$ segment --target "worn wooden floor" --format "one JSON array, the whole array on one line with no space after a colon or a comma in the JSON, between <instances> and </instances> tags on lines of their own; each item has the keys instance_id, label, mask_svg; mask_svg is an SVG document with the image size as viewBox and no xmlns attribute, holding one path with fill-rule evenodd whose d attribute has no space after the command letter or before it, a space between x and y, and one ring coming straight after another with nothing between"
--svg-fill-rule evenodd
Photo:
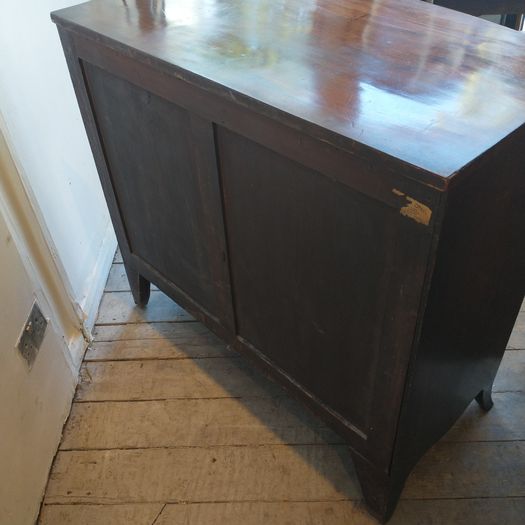
<instances>
[{"instance_id":1,"label":"worn wooden floor","mask_svg":"<svg viewBox=\"0 0 525 525\"><path fill-rule=\"evenodd\" d=\"M40 525L262 525L371 525L375 523L364 511L350 456L339 438L280 389L225 346L159 291L153 291L149 305L143 310L134 307L121 262L114 263L100 309L93 345L86 355L75 400L49 480L40 518ZM505 525L525 524L525 309L522 309L495 385L495 408L486 415L473 403L455 427L424 457L408 480L391 525Z\"/></svg>"}]
</instances>

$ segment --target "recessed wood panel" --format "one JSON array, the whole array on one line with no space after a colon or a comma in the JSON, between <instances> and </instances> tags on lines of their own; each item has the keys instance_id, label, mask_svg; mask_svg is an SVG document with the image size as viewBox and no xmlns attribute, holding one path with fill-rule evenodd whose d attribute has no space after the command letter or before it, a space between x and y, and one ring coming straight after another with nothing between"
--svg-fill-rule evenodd
<instances>
[{"instance_id":1,"label":"recessed wood panel","mask_svg":"<svg viewBox=\"0 0 525 525\"><path fill-rule=\"evenodd\" d=\"M341 415L364 434L368 432L369 416L378 371L376 370L390 270L389 258L393 249L398 221L391 209L257 144L219 127L217 135L225 202L226 224L231 252L231 266L238 334L296 380L305 389Z\"/></svg>"},{"instance_id":2,"label":"recessed wood panel","mask_svg":"<svg viewBox=\"0 0 525 525\"><path fill-rule=\"evenodd\" d=\"M212 315L219 317L223 314L218 306L217 290L213 280L212 264L224 259L224 253L212 253L213 243L208 242L209 224L218 222L205 202L206 197L202 192L200 175L195 156L202 156L208 144L201 144L194 134L190 114L176 105L84 61L83 66L96 119L110 171L112 182L132 253L139 257L195 300Z\"/></svg>"}]
</instances>

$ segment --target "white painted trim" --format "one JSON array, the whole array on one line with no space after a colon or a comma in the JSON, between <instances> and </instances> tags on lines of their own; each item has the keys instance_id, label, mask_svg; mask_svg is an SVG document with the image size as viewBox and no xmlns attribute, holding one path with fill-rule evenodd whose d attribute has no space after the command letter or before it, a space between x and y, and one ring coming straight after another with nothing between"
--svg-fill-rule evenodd
<instances>
[{"instance_id":1,"label":"white painted trim","mask_svg":"<svg viewBox=\"0 0 525 525\"><path fill-rule=\"evenodd\" d=\"M83 312L82 333L78 340L70 342L70 350L72 362L75 369L78 370L83 359L87 345L92 339L92 332L97 316L99 307L114 257L117 246L117 240L111 223L109 220L105 234L100 244L96 263L87 281L89 284L89 288L79 308Z\"/></svg>"},{"instance_id":2,"label":"white painted trim","mask_svg":"<svg viewBox=\"0 0 525 525\"><path fill-rule=\"evenodd\" d=\"M63 336L65 344L69 350L67 361L72 370L76 375L87 345L91 340L91 332L95 322L98 310L117 244L111 221L108 222L104 236L100 244L96 262L88 279L84 296L79 302L74 299L72 289L65 270L58 256L49 232L46 228L35 199L25 184L8 140L8 131L0 111L0 170L2 174L0 181L0 202L8 225L28 273L33 283L39 304L49 313L50 322L55 325L55 331Z\"/></svg>"},{"instance_id":3,"label":"white painted trim","mask_svg":"<svg viewBox=\"0 0 525 525\"><path fill-rule=\"evenodd\" d=\"M85 314L85 318L84 325L87 332L91 332L95 323L99 306L109 273L117 247L117 242L111 221L109 220L104 237L101 242L96 264L88 281L90 282L90 291L82 305L82 309Z\"/></svg>"},{"instance_id":4,"label":"white painted trim","mask_svg":"<svg viewBox=\"0 0 525 525\"><path fill-rule=\"evenodd\" d=\"M21 287L25 289L23 302L28 302L28 289L49 322L41 348L31 369L17 367L16 362L22 360L21 356L7 345L3 347L2 359L7 397L2 402L10 408L0 416L10 432L5 432L2 459L7 462L1 481L3 498L0 504L0 523L35 523L44 493L53 457L59 445L63 425L68 417L78 378L79 361L75 363L73 356L78 355L82 356L87 345L80 327L77 314L62 287L60 279L22 184L3 134L0 120L0 214L17 253L16 266L22 265L25 271L20 273L9 289L10 301L16 301ZM9 330L12 334L16 328L9 324ZM17 320L23 328L23 317ZM9 273L3 279L14 278Z\"/></svg>"},{"instance_id":5,"label":"white painted trim","mask_svg":"<svg viewBox=\"0 0 525 525\"><path fill-rule=\"evenodd\" d=\"M43 288L43 295L48 296L53 319L60 325L57 329L57 333L63 333L71 353L73 367L79 367L87 343L91 341L91 332L95 322L98 309L117 244L112 224L109 220L98 253L96 263L92 269L83 298L75 300L71 283L58 255L52 238L31 188L25 183L21 163L17 161L16 152L9 135L7 125L0 110L0 165L7 176L5 180L0 181L0 200L3 204L10 228L18 238L17 247L26 264L28 273L34 277L33 282ZM84 343L78 340L78 331L83 335Z\"/></svg>"},{"instance_id":6,"label":"white painted trim","mask_svg":"<svg viewBox=\"0 0 525 525\"><path fill-rule=\"evenodd\" d=\"M49 235L44 228L44 222L39 216L21 177L14 160L8 143L5 123L0 112L0 201L7 224L35 290L39 303L47 310L50 320L55 326L56 332L62 336L68 349L75 350L73 355L78 355L87 342L83 335L83 318L82 311L73 299L70 286L65 276L65 272L50 244ZM76 360L72 360L71 353L66 358L73 371L78 370Z\"/></svg>"}]
</instances>

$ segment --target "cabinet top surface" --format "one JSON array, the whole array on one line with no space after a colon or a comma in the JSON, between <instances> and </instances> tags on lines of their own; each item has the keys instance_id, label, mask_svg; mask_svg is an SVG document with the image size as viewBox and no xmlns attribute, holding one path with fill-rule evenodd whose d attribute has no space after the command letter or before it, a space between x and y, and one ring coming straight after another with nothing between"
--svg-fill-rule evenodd
<instances>
[{"instance_id":1,"label":"cabinet top surface","mask_svg":"<svg viewBox=\"0 0 525 525\"><path fill-rule=\"evenodd\" d=\"M100 35L113 45L130 47L176 67L183 77L186 70L204 86L212 86L223 95L248 106L255 100L341 136L346 141L365 144L440 177L449 177L525 122L525 35L483 20L415 0L93 0L88 3L54 12L53 20L81 31Z\"/></svg>"}]
</instances>

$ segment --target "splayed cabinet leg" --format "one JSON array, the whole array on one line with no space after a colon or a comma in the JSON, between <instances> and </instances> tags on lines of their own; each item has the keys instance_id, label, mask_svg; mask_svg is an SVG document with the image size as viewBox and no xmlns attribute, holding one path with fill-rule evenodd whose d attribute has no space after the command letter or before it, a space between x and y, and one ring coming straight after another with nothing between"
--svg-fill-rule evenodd
<instances>
[{"instance_id":1,"label":"splayed cabinet leg","mask_svg":"<svg viewBox=\"0 0 525 525\"><path fill-rule=\"evenodd\" d=\"M492 384L482 390L477 394L475 398L480 407L485 411L489 411L493 407L492 390Z\"/></svg>"},{"instance_id":2,"label":"splayed cabinet leg","mask_svg":"<svg viewBox=\"0 0 525 525\"><path fill-rule=\"evenodd\" d=\"M125 269L128 279L135 304L139 306L145 306L148 302L150 295L150 282L141 275L140 276L139 272L129 265L128 263L124 262Z\"/></svg>"},{"instance_id":3,"label":"splayed cabinet leg","mask_svg":"<svg viewBox=\"0 0 525 525\"><path fill-rule=\"evenodd\" d=\"M398 502L406 478L405 476L396 478L391 477L382 470L375 467L356 454L352 454L354 464L363 495L364 500L369 512L381 523L386 523L392 515Z\"/></svg>"}]
</instances>

